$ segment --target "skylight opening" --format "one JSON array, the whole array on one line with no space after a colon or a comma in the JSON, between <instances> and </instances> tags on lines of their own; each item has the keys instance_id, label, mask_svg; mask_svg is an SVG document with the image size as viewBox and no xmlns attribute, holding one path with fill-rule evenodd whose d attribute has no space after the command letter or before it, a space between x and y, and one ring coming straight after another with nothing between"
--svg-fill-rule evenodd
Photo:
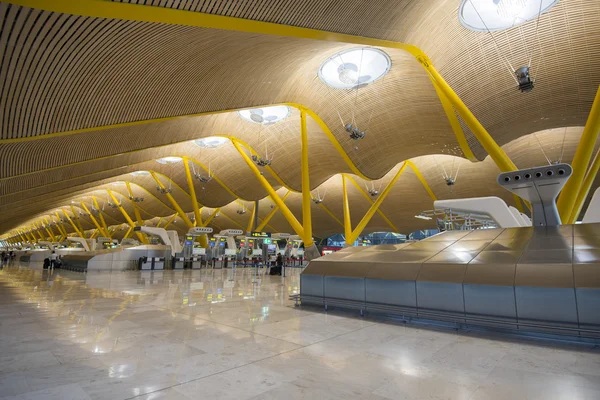
<instances>
[{"instance_id":1,"label":"skylight opening","mask_svg":"<svg viewBox=\"0 0 600 400\"><path fill-rule=\"evenodd\" d=\"M167 164L178 163L182 161L182 159L181 157L171 156L167 156L169 157L164 157L156 160L158 163L163 164Z\"/></svg>"},{"instance_id":2,"label":"skylight opening","mask_svg":"<svg viewBox=\"0 0 600 400\"><path fill-rule=\"evenodd\" d=\"M476 31L493 32L507 29L519 25L537 18L539 14L549 11L560 0L463 0L459 9L459 19L463 26L471 30Z\"/></svg>"},{"instance_id":3,"label":"skylight opening","mask_svg":"<svg viewBox=\"0 0 600 400\"><path fill-rule=\"evenodd\" d=\"M358 89L366 86L385 76L389 71L391 67L391 60L387 53L376 48L370 47L362 47L344 50L333 55L323 62L318 71L319 78L330 87L338 89Z\"/></svg>"},{"instance_id":4,"label":"skylight opening","mask_svg":"<svg viewBox=\"0 0 600 400\"><path fill-rule=\"evenodd\" d=\"M227 138L215 136L210 136L212 137L208 137L196 140L194 142L196 145L202 148L216 148L230 141L229 140L228 138Z\"/></svg>"},{"instance_id":5,"label":"skylight opening","mask_svg":"<svg viewBox=\"0 0 600 400\"><path fill-rule=\"evenodd\" d=\"M271 107L255 108L238 111L238 114L247 121L259 124L263 126L269 126L286 119L291 113L290 107L286 106L269 106Z\"/></svg>"}]
</instances>

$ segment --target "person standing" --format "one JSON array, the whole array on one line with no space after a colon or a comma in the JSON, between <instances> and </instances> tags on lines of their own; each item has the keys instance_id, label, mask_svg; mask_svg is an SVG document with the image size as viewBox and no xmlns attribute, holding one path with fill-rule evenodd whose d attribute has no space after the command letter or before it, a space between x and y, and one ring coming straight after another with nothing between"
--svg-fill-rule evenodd
<instances>
[{"instance_id":1,"label":"person standing","mask_svg":"<svg viewBox=\"0 0 600 400\"><path fill-rule=\"evenodd\" d=\"M283 261L283 257L281 253L280 252L277 256L276 261L278 271L278 275L282 276Z\"/></svg>"},{"instance_id":2,"label":"person standing","mask_svg":"<svg viewBox=\"0 0 600 400\"><path fill-rule=\"evenodd\" d=\"M54 250L53 249L49 257L50 261L50 267L53 271L57 264L58 256Z\"/></svg>"}]
</instances>

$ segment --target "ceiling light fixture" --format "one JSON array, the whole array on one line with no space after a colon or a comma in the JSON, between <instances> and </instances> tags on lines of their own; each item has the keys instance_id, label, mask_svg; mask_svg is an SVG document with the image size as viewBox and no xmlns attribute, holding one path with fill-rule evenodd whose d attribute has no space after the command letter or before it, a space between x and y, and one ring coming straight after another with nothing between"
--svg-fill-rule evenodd
<instances>
[{"instance_id":1,"label":"ceiling light fixture","mask_svg":"<svg viewBox=\"0 0 600 400\"><path fill-rule=\"evenodd\" d=\"M318 70L318 74L321 80L330 87L340 89L356 89L364 87L376 81L386 75L391 67L391 60L387 53L376 48L370 47L358 47L344 50L333 55L323 62Z\"/></svg>"},{"instance_id":2,"label":"ceiling light fixture","mask_svg":"<svg viewBox=\"0 0 600 400\"><path fill-rule=\"evenodd\" d=\"M229 140L229 139L224 137L214 136L210 136L212 137L208 137L196 140L194 142L196 145L202 148L216 148L230 141Z\"/></svg>"},{"instance_id":3,"label":"ceiling light fixture","mask_svg":"<svg viewBox=\"0 0 600 400\"><path fill-rule=\"evenodd\" d=\"M463 0L459 9L459 19L463 26L474 31L497 31L507 29L537 18L540 13L548 12L559 0Z\"/></svg>"},{"instance_id":4,"label":"ceiling light fixture","mask_svg":"<svg viewBox=\"0 0 600 400\"><path fill-rule=\"evenodd\" d=\"M291 113L291 109L287 106L269 106L271 107L256 108L237 111L238 113L244 120L251 122L260 124L264 126L269 126L288 118Z\"/></svg>"},{"instance_id":5,"label":"ceiling light fixture","mask_svg":"<svg viewBox=\"0 0 600 400\"><path fill-rule=\"evenodd\" d=\"M177 163L182 161L182 159L181 157L171 156L167 156L169 157L164 157L156 160L158 163L163 164L168 164Z\"/></svg>"},{"instance_id":6,"label":"ceiling light fixture","mask_svg":"<svg viewBox=\"0 0 600 400\"><path fill-rule=\"evenodd\" d=\"M419 219L428 220L432 220L432 217L427 216L425 215L419 214L421 215L415 215L415 218Z\"/></svg>"},{"instance_id":7,"label":"ceiling light fixture","mask_svg":"<svg viewBox=\"0 0 600 400\"><path fill-rule=\"evenodd\" d=\"M133 176L147 176L151 174L147 171L135 171L130 174Z\"/></svg>"}]
</instances>

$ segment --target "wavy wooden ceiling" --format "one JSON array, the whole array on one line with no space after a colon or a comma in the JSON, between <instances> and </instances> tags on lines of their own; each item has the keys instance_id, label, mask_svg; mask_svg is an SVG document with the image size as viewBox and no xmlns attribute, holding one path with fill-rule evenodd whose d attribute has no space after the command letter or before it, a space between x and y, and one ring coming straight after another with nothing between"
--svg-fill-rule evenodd
<instances>
[{"instance_id":1,"label":"wavy wooden ceiling","mask_svg":"<svg viewBox=\"0 0 600 400\"><path fill-rule=\"evenodd\" d=\"M259 132L257 125L242 121L236 113L197 116L141 125L125 126L41 140L34 139L53 133L150 119L211 112L286 102L300 103L314 110L329 127L357 167L367 176L385 181L403 159L414 159L438 197L500 194L492 182L497 171L487 158L481 165L452 159L448 154L462 155L428 77L413 58L402 51L385 49L394 64L386 78L356 93L329 89L315 74L324 58L351 45L172 25L73 16L19 7L0 2L1 103L0 107L0 233L52 208L65 204L115 180L138 180L127 173L150 168L171 177L181 188L188 189L183 172L152 161L166 155L186 155L214 168L220 179L239 197L256 200L266 195L230 144L217 151L190 146L189 140L218 134L238 136L262 154L266 142L275 155L273 168L288 186L299 190L299 116L296 110L287 120ZM534 71L539 66L536 89L530 94L520 94L504 67L490 35L463 29L456 15L460 0L363 0L350 3L320 0L240 1L145 1L149 4L413 43L422 49L500 145L532 132L567 126L583 126L600 81L600 71L594 63L600 56L600 2L593 0L562 0L540 19L539 46L535 46L532 22L494 35L501 51L515 65L524 64L532 47ZM338 188L336 173L350 172L313 119L309 119L311 186ZM392 194L383 207L403 233L425 225L412 217L432 202L408 170L397 196ZM461 173L484 186L457 184L450 193L441 180L438 165L462 162ZM213 181L198 193L199 203L213 208L231 203L235 197ZM338 111L346 121L354 111L360 125L368 122L368 136L361 142L350 141L341 125ZM339 232L341 228L334 219L315 210L315 234ZM530 159L544 163L537 146L521 146L515 164L525 167ZM165 198L144 203L148 216L173 214ZM390 230L385 221L375 218L367 230ZM300 216L299 197L294 194L287 200ZM341 210L338 195L330 196L330 209ZM192 207L184 191L177 194L188 212ZM351 201L361 208L362 194L353 191ZM160 196L151 182L141 182L148 192ZM35 138L21 143L1 143L10 138ZM558 142L545 134L542 145ZM486 156L479 147L472 146L479 158ZM577 133L566 135L565 160L569 141ZM282 229L290 230L284 219L278 218ZM117 211L115 221L124 222Z\"/></svg>"}]
</instances>

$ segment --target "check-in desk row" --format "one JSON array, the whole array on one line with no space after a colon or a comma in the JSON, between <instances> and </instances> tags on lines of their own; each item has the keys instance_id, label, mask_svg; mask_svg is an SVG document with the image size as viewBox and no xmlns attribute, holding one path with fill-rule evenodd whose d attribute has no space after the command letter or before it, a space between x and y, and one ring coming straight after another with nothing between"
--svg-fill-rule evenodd
<instances>
[{"instance_id":1,"label":"check-in desk row","mask_svg":"<svg viewBox=\"0 0 600 400\"><path fill-rule=\"evenodd\" d=\"M600 224L562 226L558 228L519 228L445 232L420 242L402 244L351 248L311 261L301 276L301 303L321 304L394 314L402 316L532 331L549 331L578 336L600 337Z\"/></svg>"}]
</instances>

